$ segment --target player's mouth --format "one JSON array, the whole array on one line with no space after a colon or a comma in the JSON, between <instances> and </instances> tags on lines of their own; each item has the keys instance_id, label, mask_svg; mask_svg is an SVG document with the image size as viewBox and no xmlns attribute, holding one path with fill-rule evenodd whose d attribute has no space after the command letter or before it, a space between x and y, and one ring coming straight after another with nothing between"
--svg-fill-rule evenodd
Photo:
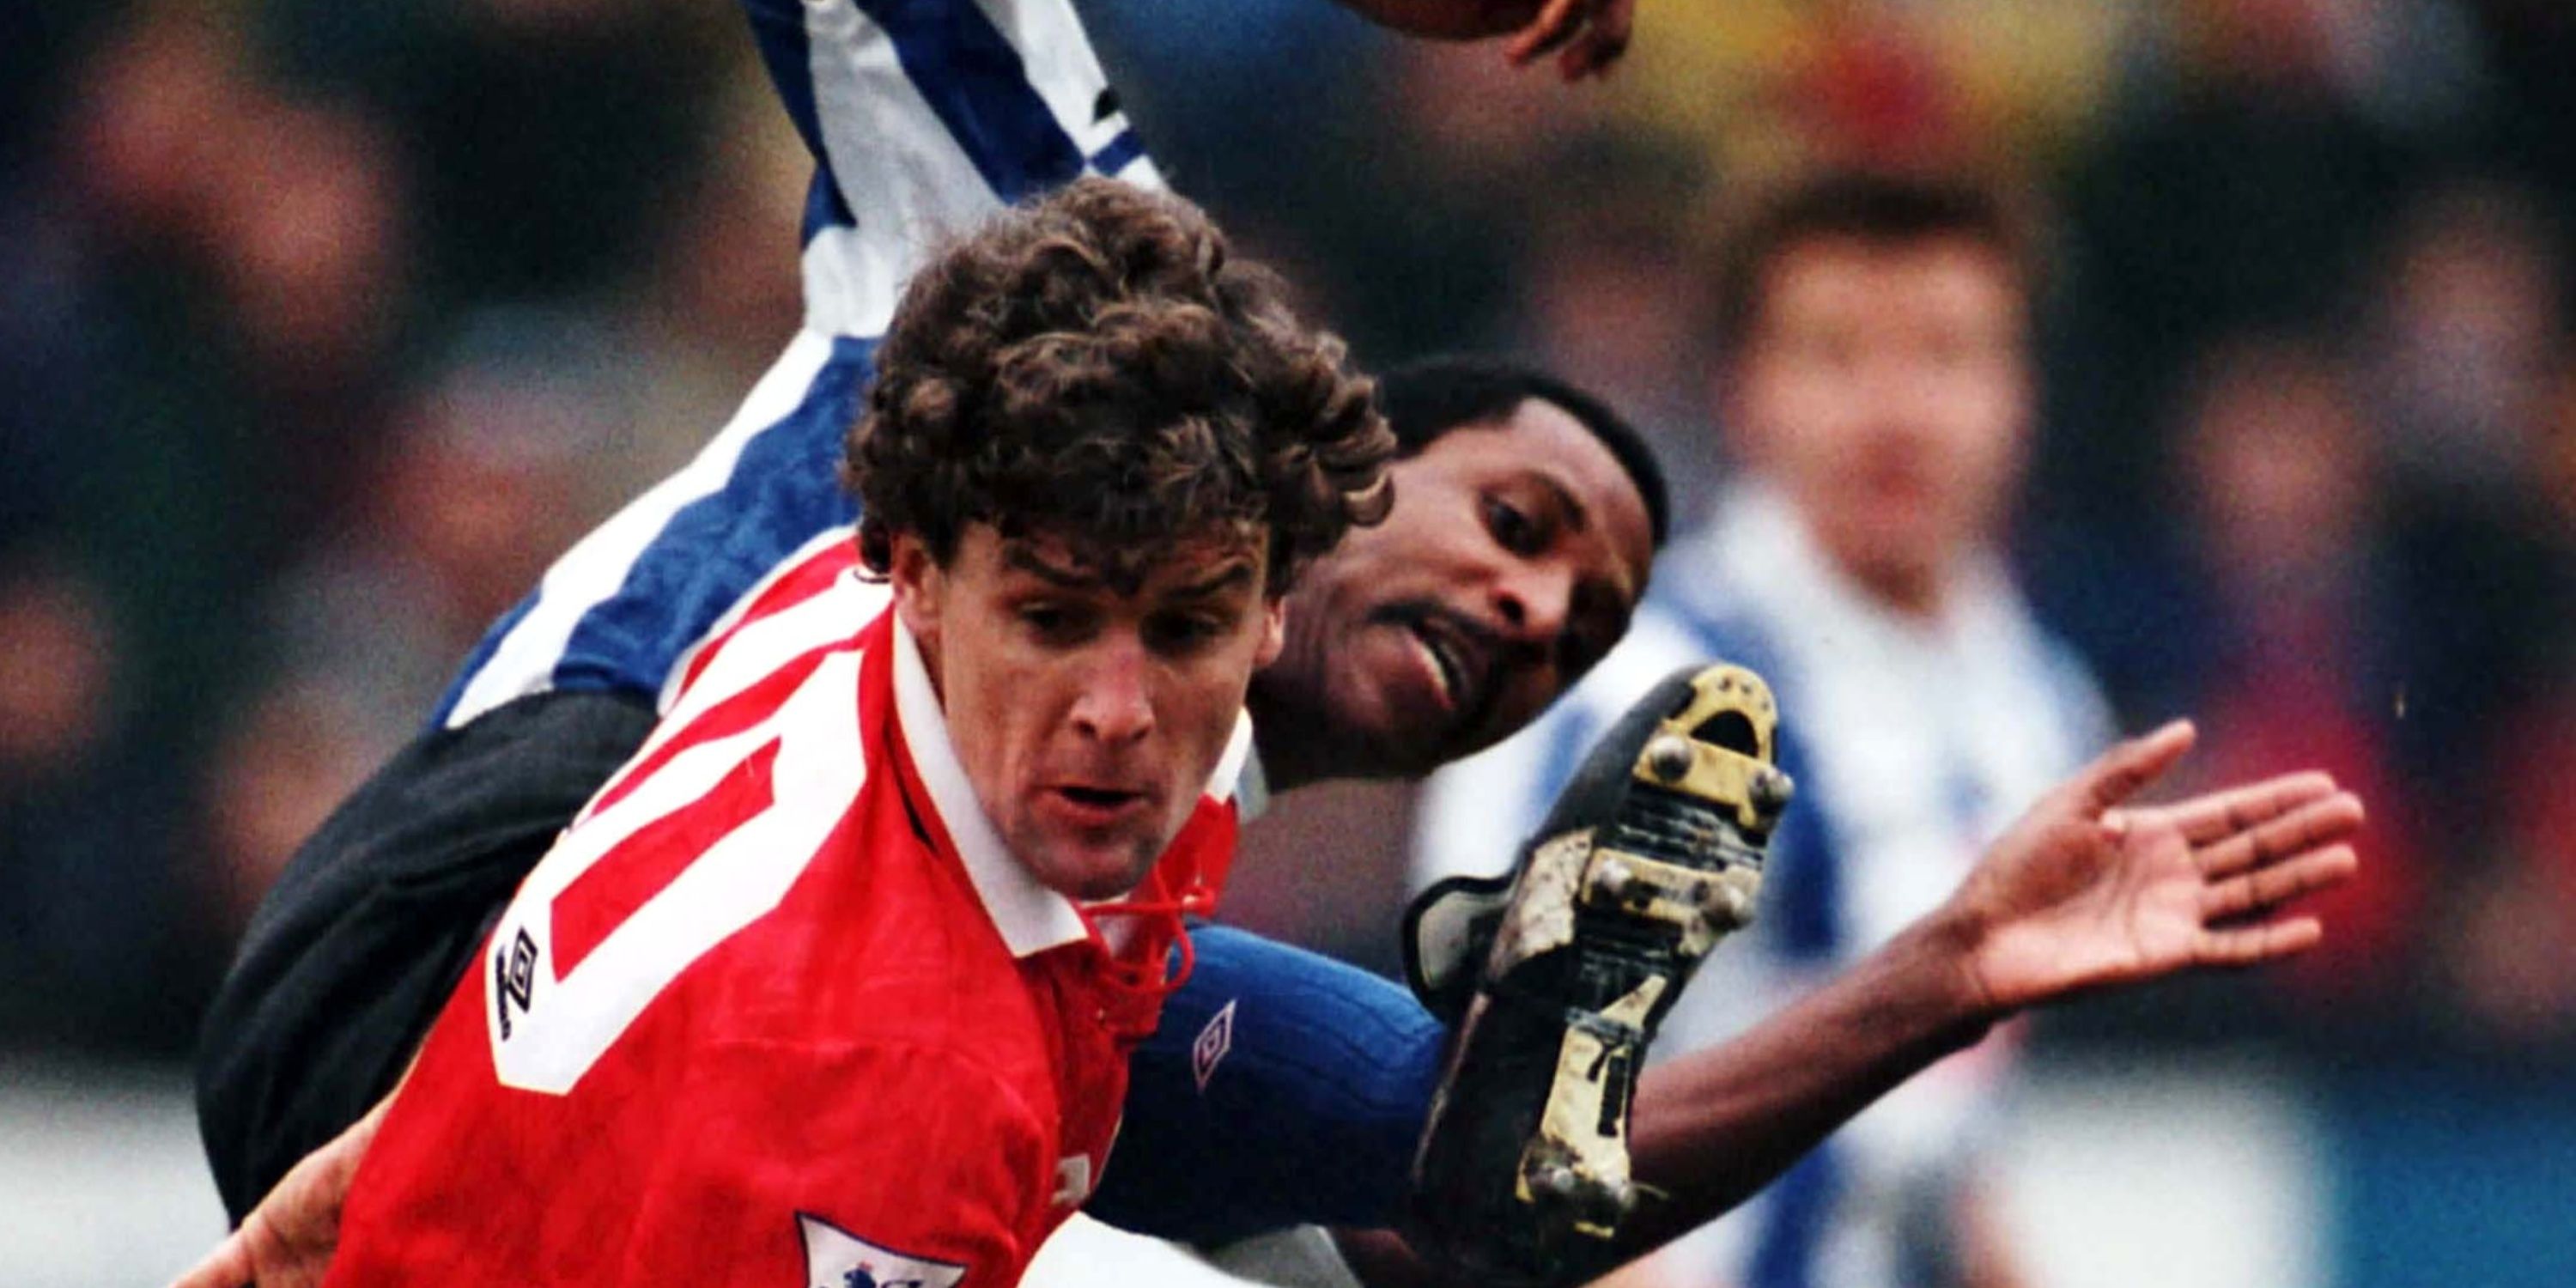
<instances>
[{"instance_id":1,"label":"player's mouth","mask_svg":"<svg viewBox=\"0 0 2576 1288\"><path fill-rule=\"evenodd\" d=\"M1848 475L1874 506L1922 504L1933 495L1935 484L1931 463L1922 459L1919 452L1888 446L1865 454Z\"/></svg>"},{"instance_id":2,"label":"player's mouth","mask_svg":"<svg viewBox=\"0 0 2576 1288\"><path fill-rule=\"evenodd\" d=\"M1150 794L1145 791L1091 784L1067 783L1051 785L1044 790L1043 797L1049 808L1067 821L1084 828L1104 828L1116 826L1140 815L1151 802Z\"/></svg>"},{"instance_id":3,"label":"player's mouth","mask_svg":"<svg viewBox=\"0 0 2576 1288\"><path fill-rule=\"evenodd\" d=\"M1499 685L1493 671L1498 651L1486 632L1472 623L1434 608L1408 614L1403 624L1412 647L1429 680L1430 695L1438 706L1445 732L1453 736L1479 726Z\"/></svg>"}]
</instances>

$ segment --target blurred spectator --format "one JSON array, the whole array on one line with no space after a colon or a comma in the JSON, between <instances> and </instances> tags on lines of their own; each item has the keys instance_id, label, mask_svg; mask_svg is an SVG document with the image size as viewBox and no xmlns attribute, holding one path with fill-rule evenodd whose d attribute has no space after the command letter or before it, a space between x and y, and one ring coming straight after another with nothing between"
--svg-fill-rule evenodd
<instances>
[{"instance_id":1,"label":"blurred spectator","mask_svg":"<svg viewBox=\"0 0 2576 1288\"><path fill-rule=\"evenodd\" d=\"M745 147L722 180L696 170L731 120L700 111L716 85L746 82L751 45L731 8L690 3L600 4L584 0L442 0L380 7L138 0L39 20L40 50L11 45L0 64L62 83L50 110L10 119L0 153L0 550L36 543L75 554L8 577L11 747L56 746L0 766L11 986L0 993L0 1042L65 1031L97 1046L173 1053L185 1047L205 958L299 833L435 696L466 647L580 526L668 464L636 449L635 403L683 387L652 347L694 354L726 404L792 325L797 182ZM556 298L578 289L596 298L482 343L482 358L420 380L405 374L419 336L470 329L451 320L477 297ZM671 240L661 290L638 252ZM760 263L786 293L721 276ZM627 315L589 319L622 290Z\"/></svg>"},{"instance_id":2,"label":"blurred spectator","mask_svg":"<svg viewBox=\"0 0 2576 1288\"><path fill-rule=\"evenodd\" d=\"M170 868L161 808L167 788L120 736L119 687L128 665L104 597L86 574L56 556L18 549L0 557L0 1050L53 1043L98 1050L137 1049L167 1054L185 1050L195 1009L212 981L201 953L208 941L190 925L186 893Z\"/></svg>"},{"instance_id":3,"label":"blurred spectator","mask_svg":"<svg viewBox=\"0 0 2576 1288\"><path fill-rule=\"evenodd\" d=\"M437 697L486 627L517 604L556 554L625 495L597 489L595 475L603 470L624 482L616 465L629 402L620 380L626 370L594 327L571 314L509 309L468 320L442 369L423 382L396 415L381 469L347 529L276 581L266 604L269 654L294 686L303 680L364 689L369 709L392 714L361 742L382 747L385 733L402 736Z\"/></svg>"},{"instance_id":4,"label":"blurred spectator","mask_svg":"<svg viewBox=\"0 0 2576 1288\"><path fill-rule=\"evenodd\" d=\"M410 725L389 720L383 695L361 684L368 676L306 678L284 682L259 695L218 741L201 786L206 844L196 883L210 920L227 943L239 936L260 900L305 838L411 731Z\"/></svg>"},{"instance_id":5,"label":"blurred spectator","mask_svg":"<svg viewBox=\"0 0 2576 1288\"><path fill-rule=\"evenodd\" d=\"M2492 764L2502 807L2493 829L2498 851L2461 893L2444 943L2443 977L2458 1005L2449 1018L2481 1054L2500 1050L2520 1055L2576 1052L2576 794L2567 789L2568 766L2576 763L2576 670L2570 670L2500 730Z\"/></svg>"},{"instance_id":6,"label":"blurred spectator","mask_svg":"<svg viewBox=\"0 0 2576 1288\"><path fill-rule=\"evenodd\" d=\"M360 101L402 126L400 163L412 173L427 276L438 292L469 304L599 291L632 270L668 194L703 161L706 140L698 130L728 69L738 69L751 44L736 7L685 0L426 0L400 5L352 6L332 0L264 0L257 25L263 62L283 79Z\"/></svg>"},{"instance_id":7,"label":"blurred spectator","mask_svg":"<svg viewBox=\"0 0 2576 1288\"><path fill-rule=\"evenodd\" d=\"M1565 195L1535 211L1517 282L1518 339L1540 365L1603 397L1647 434L1664 462L1680 519L1690 522L1704 515L1719 472L1713 445L1703 427L1709 303L1697 268L1696 215L1707 203L1704 177L1691 157L1648 135L1585 136L1562 145L1550 167Z\"/></svg>"},{"instance_id":8,"label":"blurred spectator","mask_svg":"<svg viewBox=\"0 0 2576 1288\"><path fill-rule=\"evenodd\" d=\"M2576 131L2568 127L2576 118L2576 81L2565 70L2576 65L2576 9L2558 0L2466 0L2462 7L2476 25L2481 50L2498 87L2482 125L2500 162L2536 176L2554 207L2563 212L2576 202Z\"/></svg>"},{"instance_id":9,"label":"blurred spectator","mask_svg":"<svg viewBox=\"0 0 2576 1288\"><path fill-rule=\"evenodd\" d=\"M475 319L457 344L458 355L414 397L401 418L392 467L363 530L385 557L414 562L437 592L442 651L453 659L530 588L546 564L623 495L592 496L586 475L595 460L609 457L626 421L626 400L613 354L576 319L553 313L517 311Z\"/></svg>"},{"instance_id":10,"label":"blurred spectator","mask_svg":"<svg viewBox=\"0 0 2576 1288\"><path fill-rule=\"evenodd\" d=\"M286 396L322 394L374 376L394 337L409 259L403 222L406 199L383 134L354 111L311 103L264 99L238 105L241 147L225 159L208 216L215 274L240 333L244 359L263 387ZM327 439L349 439L348 426L332 426Z\"/></svg>"},{"instance_id":11,"label":"blurred spectator","mask_svg":"<svg viewBox=\"0 0 2576 1288\"><path fill-rule=\"evenodd\" d=\"M745 85L732 92L701 126L710 159L704 170L675 182L675 196L658 225L650 274L614 320L616 345L631 355L621 379L633 397L631 431L610 458L591 463L599 484L594 495L619 503L680 468L731 415L746 391L776 356L780 341L798 328L803 312L797 236L813 161L772 98Z\"/></svg>"},{"instance_id":12,"label":"blurred spectator","mask_svg":"<svg viewBox=\"0 0 2576 1288\"><path fill-rule=\"evenodd\" d=\"M2576 331L2561 337L2533 451L2543 521L2554 554L2563 573L2576 574ZM2576 619L2559 616L2554 644L2575 644Z\"/></svg>"},{"instance_id":13,"label":"blurred spectator","mask_svg":"<svg viewBox=\"0 0 2576 1288\"><path fill-rule=\"evenodd\" d=\"M2203 722L2205 751L2194 767L2210 781L2236 781L2308 767L2324 768L2370 803L2371 823L2359 846L2364 860L2359 878L2319 899L2317 911L2335 930L2324 948L2284 967L2284 982L2305 1000L2329 1004L2299 1012L2328 1022L2386 1018L2392 988L2404 981L2421 925L2430 856L2418 848L2419 809L2394 745L2394 722L2404 719L2415 647L2391 588L2374 526L2372 436L2359 418L2340 363L2307 341L2248 335L2215 346L2186 390L2180 426L2180 495L2189 499L2196 584L2208 602L2168 605L2168 627L2197 648L2195 691L2184 707Z\"/></svg>"},{"instance_id":14,"label":"blurred spectator","mask_svg":"<svg viewBox=\"0 0 2576 1288\"><path fill-rule=\"evenodd\" d=\"M2188 0L2168 7L2163 78L2134 88L2128 118L2075 166L2066 190L2072 278L2081 282L2056 366L2084 377L2058 382L2056 418L2088 427L2080 448L2068 439L2041 464L2042 492L2076 498L2094 510L2081 521L2118 547L2134 545L2160 523L2136 480L2154 475L2161 408L2204 337L2254 327L2299 326L2342 310L2426 139L2373 111L2370 88L2399 69L2357 55L2385 45L2362 37L2412 0Z\"/></svg>"},{"instance_id":15,"label":"blurred spectator","mask_svg":"<svg viewBox=\"0 0 2576 1288\"><path fill-rule=\"evenodd\" d=\"M2532 484L2551 419L2558 347L2565 329L2563 236L2529 189L2503 179L2481 178L2431 186L2411 203L2383 260L2364 343L2367 403L2387 463L2380 472L2392 599L2406 608L2403 624L2410 633L2409 716L2399 731L2399 749L2444 816L2428 821L2445 834L2472 834L2484 824L2481 808L2450 809L2475 797L2474 766L2526 680L2555 665L2548 637L2554 632L2541 498Z\"/></svg>"},{"instance_id":16,"label":"blurred spectator","mask_svg":"<svg viewBox=\"0 0 2576 1288\"><path fill-rule=\"evenodd\" d=\"M2047 162L2077 138L2106 103L2114 54L2144 13L2163 7L2151 0L1948 0L1934 5L1903 0L1740 0L1722 5L1641 5L1635 48L1607 92L1610 125L1685 138L1726 174L1775 179L1829 161L1919 164L1934 160L1989 166Z\"/></svg>"},{"instance_id":17,"label":"blurred spectator","mask_svg":"<svg viewBox=\"0 0 2576 1288\"><path fill-rule=\"evenodd\" d=\"M0 203L5 203L9 186L23 180L22 168L38 160L46 132L61 104L63 76L83 55L100 30L118 16L119 4L70 5L21 3L0 7Z\"/></svg>"},{"instance_id":18,"label":"blurred spectator","mask_svg":"<svg viewBox=\"0 0 2576 1288\"><path fill-rule=\"evenodd\" d=\"M2367 371L2377 425L2386 438L2392 486L2403 496L2467 501L2474 506L2514 492L2528 471L2553 372L2554 348L2565 325L2560 308L2564 238L2528 190L2502 180L2470 180L2431 189L2410 202L2379 272Z\"/></svg>"},{"instance_id":19,"label":"blurred spectator","mask_svg":"<svg viewBox=\"0 0 2576 1288\"><path fill-rule=\"evenodd\" d=\"M2028 234L2003 195L1968 182L1851 173L1810 178L1755 206L1721 257L1714 319L1716 414L1744 471L1719 497L1713 520L1668 548L1628 639L1537 726L1434 778L1423 799L1417 878L1492 872L1533 828L1595 734L1672 668L1716 657L1752 665L1773 685L1784 713L1781 759L1799 783L1799 800L1774 840L1755 928L1713 958L1671 1015L1664 1048L1702 1047L1734 1035L1877 947L1956 888L1986 841L2108 738L2107 714L2080 662L2033 621L2000 558L2036 399L2029 341L2034 270ZM2016 1042L2001 1036L1944 1061L1853 1121L1751 1203L1658 1259L1644 1277L1654 1283L2018 1284L2018 1262L1988 1207L1980 1152Z\"/></svg>"},{"instance_id":20,"label":"blurred spectator","mask_svg":"<svg viewBox=\"0 0 2576 1288\"><path fill-rule=\"evenodd\" d=\"M106 740L111 719L115 648L103 605L87 580L48 561L13 561L0 584L0 730L0 776L19 788L70 777Z\"/></svg>"},{"instance_id":21,"label":"blurred spectator","mask_svg":"<svg viewBox=\"0 0 2576 1288\"><path fill-rule=\"evenodd\" d=\"M65 395L27 411L57 467L57 521L78 532L129 627L140 736L183 756L202 749L201 708L238 687L245 615L259 584L343 513L380 444L371 432L404 298L401 190L369 125L343 107L289 101L248 73L235 29L201 6L151 4L80 70L58 144L64 201L78 222L55 268L65 364L42 377Z\"/></svg>"},{"instance_id":22,"label":"blurred spectator","mask_svg":"<svg viewBox=\"0 0 2576 1288\"><path fill-rule=\"evenodd\" d=\"M1442 58L1438 46L1410 44L1385 51L1372 82L1350 96L1339 151L1370 156L1368 167L1334 166L1317 173L1322 188L1281 203L1271 212L1305 223L1313 250L1344 269L1340 294L1352 307L1343 325L1359 354L1380 363L1445 351L1497 347L1508 324L1511 288L1528 219L1538 205L1565 195L1547 163L1563 155L1548 145L1579 130L1582 111L1533 77L1516 75L1497 58ZM1265 123L1247 116L1247 129Z\"/></svg>"},{"instance_id":23,"label":"blurred spectator","mask_svg":"<svg viewBox=\"0 0 2576 1288\"><path fill-rule=\"evenodd\" d=\"M2521 606L2539 664L2499 688L2492 742L2469 762L2461 814L2477 814L2496 844L2495 860L2461 901L2445 942L2444 976L2457 995L2461 1025L2478 1046L2527 1056L2538 1053L2576 1054L2576 793L2567 788L2568 767L2576 764L2576 343L2563 339L2531 447L2542 538L2551 561L2547 577Z\"/></svg>"},{"instance_id":24,"label":"blurred spectator","mask_svg":"<svg viewBox=\"0 0 2576 1288\"><path fill-rule=\"evenodd\" d=\"M1830 164L1887 166L1935 164L1958 165L1966 159L1956 152L1966 143L1956 85L1944 75L1925 33L1887 12L1871 13L1859 5L1824 6L1816 44L1806 60L1794 68L1788 89L1793 115L1819 162Z\"/></svg>"},{"instance_id":25,"label":"blurred spectator","mask_svg":"<svg viewBox=\"0 0 2576 1288\"><path fill-rule=\"evenodd\" d=\"M203 864L190 888L225 941L235 937L303 839L388 755L411 737L485 627L525 595L550 559L619 497L595 493L596 476L618 456L629 399L621 381L626 369L598 327L573 314L521 309L488 312L466 320L443 365L410 394L394 418L380 469L352 521L270 584L262 598L260 645L240 662L253 693L223 721L195 785Z\"/></svg>"},{"instance_id":26,"label":"blurred spectator","mask_svg":"<svg viewBox=\"0 0 2576 1288\"><path fill-rule=\"evenodd\" d=\"M256 92L240 65L240 43L233 28L196 8L167 3L152 5L94 56L81 74L61 123L70 172L93 224L119 240L149 244L194 239L213 203L213 193L225 178L228 146L241 137L230 129Z\"/></svg>"},{"instance_id":27,"label":"blurred spectator","mask_svg":"<svg viewBox=\"0 0 2576 1288\"><path fill-rule=\"evenodd\" d=\"M0 544L65 525L73 482L77 479L75 434L60 409L78 404L97 375L97 353L82 323L85 304L78 233L48 194L0 192Z\"/></svg>"}]
</instances>

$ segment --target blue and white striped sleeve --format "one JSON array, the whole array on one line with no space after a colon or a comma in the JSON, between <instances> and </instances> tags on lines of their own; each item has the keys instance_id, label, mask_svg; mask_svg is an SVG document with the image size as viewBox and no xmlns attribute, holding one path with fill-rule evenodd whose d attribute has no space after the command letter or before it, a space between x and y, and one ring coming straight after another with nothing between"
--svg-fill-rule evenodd
<instances>
[{"instance_id":1,"label":"blue and white striped sleeve","mask_svg":"<svg viewBox=\"0 0 2576 1288\"><path fill-rule=\"evenodd\" d=\"M905 281L932 247L1009 204L1090 172L1160 186L1067 0L744 0L756 42L785 108L818 163L803 230L804 328L735 416L690 464L595 530L550 568L539 588L488 632L436 713L435 723L453 728L527 694L559 689L659 694L689 648L780 561L855 517L832 468L871 371L871 355Z\"/></svg>"},{"instance_id":2,"label":"blue and white striped sleeve","mask_svg":"<svg viewBox=\"0 0 2576 1288\"><path fill-rule=\"evenodd\" d=\"M762 58L789 114L818 164L803 230L808 327L839 335L881 334L904 277L940 238L970 227L996 209L1094 172L1159 187L1160 179L1120 107L1068 0L744 0Z\"/></svg>"}]
</instances>

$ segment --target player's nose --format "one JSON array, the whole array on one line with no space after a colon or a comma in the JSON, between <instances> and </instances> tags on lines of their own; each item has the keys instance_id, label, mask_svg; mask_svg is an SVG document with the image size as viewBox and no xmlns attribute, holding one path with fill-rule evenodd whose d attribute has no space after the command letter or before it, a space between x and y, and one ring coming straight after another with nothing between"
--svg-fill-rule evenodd
<instances>
[{"instance_id":1,"label":"player's nose","mask_svg":"<svg viewBox=\"0 0 2576 1288\"><path fill-rule=\"evenodd\" d=\"M1505 571L1494 583L1491 619L1511 643L1552 649L1567 627L1573 595L1573 577L1567 569L1546 564L1523 563Z\"/></svg>"},{"instance_id":2,"label":"player's nose","mask_svg":"<svg viewBox=\"0 0 2576 1288\"><path fill-rule=\"evenodd\" d=\"M1118 639L1104 642L1092 655L1071 712L1074 725L1083 736L1112 744L1131 743L1152 731L1154 719L1148 683L1148 660L1139 641Z\"/></svg>"}]
</instances>

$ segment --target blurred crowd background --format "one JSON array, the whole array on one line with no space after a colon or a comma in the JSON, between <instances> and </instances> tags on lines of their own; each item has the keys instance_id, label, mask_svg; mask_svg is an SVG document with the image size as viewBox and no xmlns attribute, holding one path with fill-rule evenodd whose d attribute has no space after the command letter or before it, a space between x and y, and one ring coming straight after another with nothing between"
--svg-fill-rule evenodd
<instances>
[{"instance_id":1,"label":"blurred crowd background","mask_svg":"<svg viewBox=\"0 0 2576 1288\"><path fill-rule=\"evenodd\" d=\"M2331 904L2333 947L2292 969L2043 1016L2033 1040L2039 1068L2253 1052L2323 1107L2339 1218L2330 1273L2342 1283L2568 1282L2576 1109L2551 1103L2576 1066L2576 700L2576 9L2558 0L1643 0L1635 51L1607 85L1570 89L1484 49L1402 44L1315 0L1099 0L1082 6L1142 133L1173 181L1288 274L1369 364L1464 347L1523 354L1611 397L1667 449L1687 520L1729 463L1709 399L1711 241L1736 194L1799 169L1843 162L1964 167L2024 184L2049 216L2044 416L2015 553L2044 617L2086 654L2133 728L2178 712L2201 718L2212 777L2322 763L2371 801L2365 878ZM681 461L724 419L797 322L796 231L807 165L725 0L117 0L0 10L0 1051L8 1059L177 1065L249 910L304 833L418 724L471 642L574 536ZM1254 841L1233 901L1239 919L1381 968L1392 965L1407 834L1401 788L1336 789ZM2494 1263L2469 1279L2422 1279L2419 1240Z\"/></svg>"}]
</instances>

